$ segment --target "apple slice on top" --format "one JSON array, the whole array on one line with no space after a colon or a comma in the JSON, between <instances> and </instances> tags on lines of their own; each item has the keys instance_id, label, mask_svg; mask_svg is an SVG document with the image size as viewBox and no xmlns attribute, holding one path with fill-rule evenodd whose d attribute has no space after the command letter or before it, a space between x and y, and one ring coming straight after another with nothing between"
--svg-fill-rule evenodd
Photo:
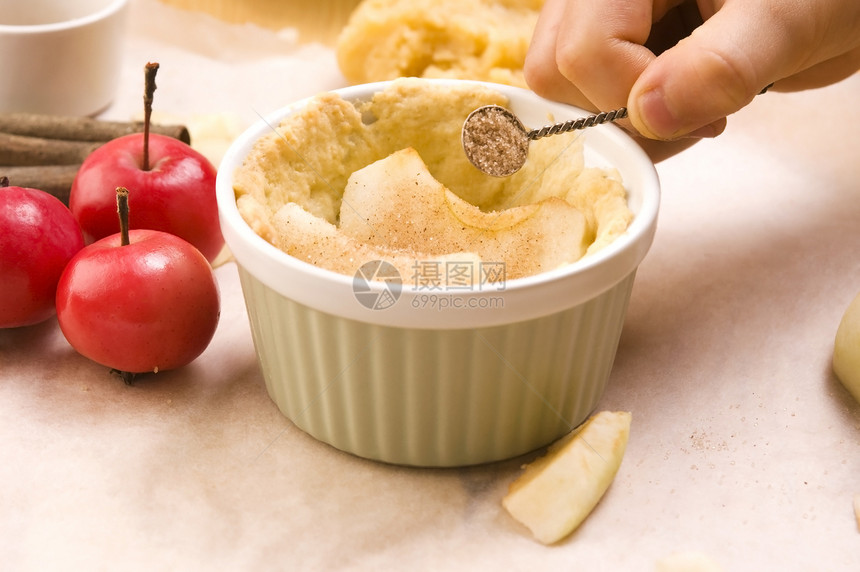
<instances>
[{"instance_id":1,"label":"apple slice on top","mask_svg":"<svg viewBox=\"0 0 860 572\"><path fill-rule=\"evenodd\" d=\"M551 197L535 203L487 213L462 199L434 178L415 149L407 148L396 152L353 173L345 187L340 215L340 230L352 238L373 246L400 248L433 255L471 251L485 261L506 263L506 278L511 279L549 271L582 258L587 246L585 215L562 199Z\"/></svg>"}]
</instances>

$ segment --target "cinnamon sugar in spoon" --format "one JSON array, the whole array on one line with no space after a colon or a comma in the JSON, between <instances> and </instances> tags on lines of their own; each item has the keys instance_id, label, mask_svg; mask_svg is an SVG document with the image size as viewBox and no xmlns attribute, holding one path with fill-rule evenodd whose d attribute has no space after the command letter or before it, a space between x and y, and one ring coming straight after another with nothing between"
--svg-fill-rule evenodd
<instances>
[{"instance_id":1,"label":"cinnamon sugar in spoon","mask_svg":"<svg viewBox=\"0 0 860 572\"><path fill-rule=\"evenodd\" d=\"M470 113L464 123L462 131L462 142L465 153L470 162L477 168L488 175L499 177L510 176L519 170L524 164L528 155L528 148L531 141L544 137L593 126L627 117L627 109L623 107L615 110L530 130L524 127L520 120L509 110L497 105L487 105L476 109Z\"/></svg>"}]
</instances>

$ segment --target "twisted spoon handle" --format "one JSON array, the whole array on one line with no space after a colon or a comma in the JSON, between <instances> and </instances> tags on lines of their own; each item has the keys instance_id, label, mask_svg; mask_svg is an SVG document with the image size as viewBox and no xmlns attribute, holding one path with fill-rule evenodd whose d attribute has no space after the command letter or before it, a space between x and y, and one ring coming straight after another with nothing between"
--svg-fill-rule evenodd
<instances>
[{"instance_id":1,"label":"twisted spoon handle","mask_svg":"<svg viewBox=\"0 0 860 572\"><path fill-rule=\"evenodd\" d=\"M535 140L547 136L585 128L627 117L627 110L625 106L618 109L568 121L552 125L548 125L528 132L527 136L529 140Z\"/></svg>"}]
</instances>

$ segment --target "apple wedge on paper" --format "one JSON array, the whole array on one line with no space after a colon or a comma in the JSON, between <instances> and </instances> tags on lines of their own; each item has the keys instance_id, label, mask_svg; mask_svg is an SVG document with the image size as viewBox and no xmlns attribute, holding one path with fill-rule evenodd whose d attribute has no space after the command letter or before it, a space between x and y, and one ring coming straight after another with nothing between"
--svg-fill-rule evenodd
<instances>
[{"instance_id":1,"label":"apple wedge on paper","mask_svg":"<svg viewBox=\"0 0 860 572\"><path fill-rule=\"evenodd\" d=\"M855 518L857 525L859 531L860 529L860 494L856 494L853 498L853 506Z\"/></svg>"},{"instance_id":2,"label":"apple wedge on paper","mask_svg":"<svg viewBox=\"0 0 860 572\"><path fill-rule=\"evenodd\" d=\"M834 371L840 381L856 400L860 403L860 294L858 294L848 307L838 327L834 345L834 351L832 361Z\"/></svg>"},{"instance_id":3,"label":"apple wedge on paper","mask_svg":"<svg viewBox=\"0 0 860 572\"><path fill-rule=\"evenodd\" d=\"M565 537L578 527L595 507L613 480L619 468L626 449L632 416L629 412L614 412L604 411L594 415L577 431L556 442L544 456L527 465L522 475L510 485L509 491L503 500L503 506L514 518L530 529L536 539L545 544L551 544Z\"/></svg>"}]
</instances>

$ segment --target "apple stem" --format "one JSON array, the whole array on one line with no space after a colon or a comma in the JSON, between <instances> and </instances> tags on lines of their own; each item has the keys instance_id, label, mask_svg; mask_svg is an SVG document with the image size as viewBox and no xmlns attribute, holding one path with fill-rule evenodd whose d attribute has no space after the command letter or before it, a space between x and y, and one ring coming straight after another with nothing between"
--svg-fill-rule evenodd
<instances>
[{"instance_id":1,"label":"apple stem","mask_svg":"<svg viewBox=\"0 0 860 572\"><path fill-rule=\"evenodd\" d=\"M143 153L143 161L142 170L146 171L150 171L149 154L149 138L153 98L156 88L155 77L159 67L158 63L149 62L145 66L144 114L144 130Z\"/></svg>"},{"instance_id":2,"label":"apple stem","mask_svg":"<svg viewBox=\"0 0 860 572\"><path fill-rule=\"evenodd\" d=\"M115 369L111 369L111 373L113 373L120 376L124 383L129 386L133 385L133 382L137 374L133 373Z\"/></svg>"},{"instance_id":3,"label":"apple stem","mask_svg":"<svg viewBox=\"0 0 860 572\"><path fill-rule=\"evenodd\" d=\"M117 187L116 192L117 210L120 224L121 246L126 246L130 244L129 235L129 193L127 189L123 187ZM126 385L132 385L135 374L128 372L114 369L112 371L118 374L123 380Z\"/></svg>"},{"instance_id":4,"label":"apple stem","mask_svg":"<svg viewBox=\"0 0 860 572\"><path fill-rule=\"evenodd\" d=\"M10 184L9 178L5 176L1 176L3 177L0 177L0 188L4 188L9 186Z\"/></svg>"},{"instance_id":5,"label":"apple stem","mask_svg":"<svg viewBox=\"0 0 860 572\"><path fill-rule=\"evenodd\" d=\"M119 219L121 238L121 246L126 246L130 244L129 235L129 193L127 189L123 187L117 187L116 191L117 209Z\"/></svg>"},{"instance_id":6,"label":"apple stem","mask_svg":"<svg viewBox=\"0 0 860 572\"><path fill-rule=\"evenodd\" d=\"M120 224L121 246L126 246L130 244L129 235L129 193L127 189L123 187L116 187L117 210ZM126 385L132 385L135 375L134 373L124 371L115 369L110 370L120 376Z\"/></svg>"}]
</instances>

